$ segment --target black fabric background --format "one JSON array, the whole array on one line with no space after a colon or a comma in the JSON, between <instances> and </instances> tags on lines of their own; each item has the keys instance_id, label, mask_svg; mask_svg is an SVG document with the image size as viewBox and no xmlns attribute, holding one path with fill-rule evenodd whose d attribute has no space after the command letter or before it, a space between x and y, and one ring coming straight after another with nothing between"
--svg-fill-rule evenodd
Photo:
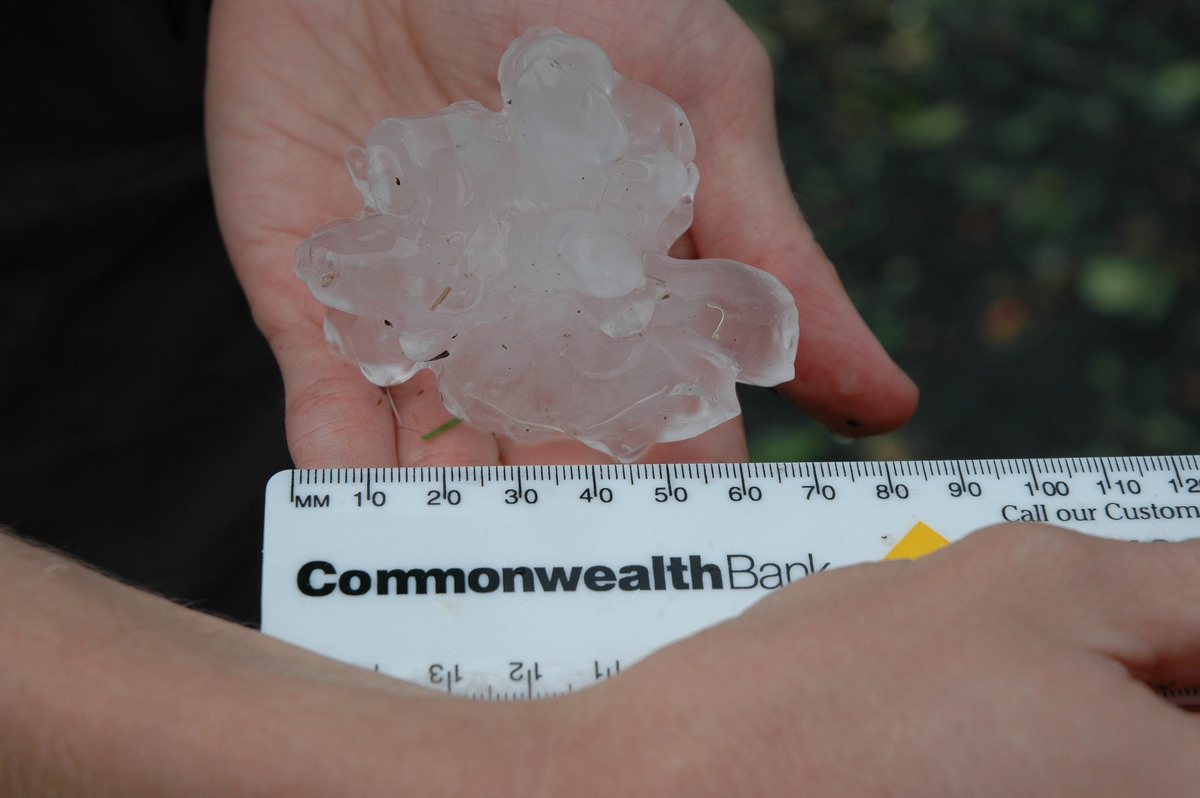
<instances>
[{"instance_id":1,"label":"black fabric background","mask_svg":"<svg viewBox=\"0 0 1200 798\"><path fill-rule=\"evenodd\" d=\"M0 132L4 162L0 182L0 396L0 522L130 581L247 623L257 620L263 487L272 472L290 466L284 438L282 394L276 365L252 322L218 235L206 173L201 123L207 10L202 3L128 0L117 3L26 4L10 24L0 56L6 98Z\"/></svg>"}]
</instances>

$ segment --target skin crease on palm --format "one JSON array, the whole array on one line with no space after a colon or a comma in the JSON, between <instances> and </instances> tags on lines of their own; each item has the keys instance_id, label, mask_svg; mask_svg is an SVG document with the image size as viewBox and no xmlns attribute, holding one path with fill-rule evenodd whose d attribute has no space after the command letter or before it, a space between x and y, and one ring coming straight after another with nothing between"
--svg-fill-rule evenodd
<instances>
[{"instance_id":1,"label":"skin crease on palm","mask_svg":"<svg viewBox=\"0 0 1200 798\"><path fill-rule=\"evenodd\" d=\"M362 202L346 176L343 155L380 118L432 112L460 99L474 99L493 109L500 105L495 68L508 43L532 24L549 23L594 40L608 52L618 72L666 93L683 107L695 129L701 175L693 226L671 252L676 256L726 257L763 268L779 277L797 298L802 329L796 379L779 390L838 434L872 434L899 426L915 409L916 388L889 359L847 299L833 268L811 236L787 184L776 141L769 61L759 43L731 9L722 2L603 2L519 3L475 0L445 3L364 2L216 3L213 11L207 117L211 169L222 232L258 323L279 359L287 392L288 439L300 467L607 462L607 457L573 441L520 446L464 425L426 442L420 437L448 419L429 374L390 389L390 399L326 346L321 329L323 309L291 271L294 249L320 222L356 213ZM739 417L694 439L652 447L645 460L674 462L745 460L745 441Z\"/></svg>"}]
</instances>

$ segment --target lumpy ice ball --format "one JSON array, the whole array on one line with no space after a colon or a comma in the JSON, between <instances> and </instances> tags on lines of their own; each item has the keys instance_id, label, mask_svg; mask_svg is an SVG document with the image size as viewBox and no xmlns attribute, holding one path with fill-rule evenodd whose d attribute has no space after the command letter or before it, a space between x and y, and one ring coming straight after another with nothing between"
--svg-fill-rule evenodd
<instances>
[{"instance_id":1,"label":"lumpy ice ball","mask_svg":"<svg viewBox=\"0 0 1200 798\"><path fill-rule=\"evenodd\" d=\"M485 430L524 441L566 435L629 462L655 442L689 439L739 414L734 381L770 386L792 378L798 334L797 311L788 290L767 273L727 259L679 260L665 254L692 221L692 203L698 180L693 133L681 108L660 92L621 77L599 45L548 26L532 28L510 45L499 66L503 105L496 113L467 100L428 115L382 120L346 158L366 206L355 218L326 224L298 248L295 270L328 309L326 336L371 381L383 387L406 381L422 368L435 372L448 411Z\"/></svg>"}]
</instances>

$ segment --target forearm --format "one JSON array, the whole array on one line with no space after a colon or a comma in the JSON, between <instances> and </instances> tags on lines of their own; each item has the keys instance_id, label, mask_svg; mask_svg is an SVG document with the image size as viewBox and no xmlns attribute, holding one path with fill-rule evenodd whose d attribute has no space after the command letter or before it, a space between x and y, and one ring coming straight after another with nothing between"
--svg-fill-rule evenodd
<instances>
[{"instance_id":1,"label":"forearm","mask_svg":"<svg viewBox=\"0 0 1200 798\"><path fill-rule=\"evenodd\" d=\"M1200 544L1121 544L1032 525L1014 525L973 537L916 562L868 564L802 579L735 618L667 648L608 682L565 699L502 705L456 700L329 660L135 591L11 539L0 539L0 792L3 796L379 796L383 795L594 796L925 796L1098 795L1193 796L1199 779L1200 726L1140 682L1191 685L1200 680Z\"/></svg>"},{"instance_id":2,"label":"forearm","mask_svg":"<svg viewBox=\"0 0 1200 798\"><path fill-rule=\"evenodd\" d=\"M57 555L0 534L0 795L13 796L62 794L86 796L324 795L446 794L478 791L490 795L541 793L551 770L561 771L572 744L556 720L562 715L553 703L499 706L448 699L376 674L331 661L117 583Z\"/></svg>"}]
</instances>

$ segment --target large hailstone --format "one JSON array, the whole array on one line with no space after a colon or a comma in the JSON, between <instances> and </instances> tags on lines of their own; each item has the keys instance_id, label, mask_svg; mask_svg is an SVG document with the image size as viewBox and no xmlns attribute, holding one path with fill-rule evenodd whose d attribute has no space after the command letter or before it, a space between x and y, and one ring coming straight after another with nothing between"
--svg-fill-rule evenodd
<instances>
[{"instance_id":1,"label":"large hailstone","mask_svg":"<svg viewBox=\"0 0 1200 798\"><path fill-rule=\"evenodd\" d=\"M477 427L525 441L564 434L628 462L654 443L693 437L739 414L734 381L770 386L792 378L798 335L797 312L791 295L774 277L750 266L724 259L677 260L665 253L692 222L692 203L698 180L693 133L681 108L661 93L620 76L598 44L540 25L513 41L500 61L499 78L504 104L498 113L468 100L424 116L383 119L346 158L366 205L358 216L324 225L298 248L295 270L328 309L326 337L374 383L384 387L408 380L421 368L435 372L446 408Z\"/></svg>"}]
</instances>

